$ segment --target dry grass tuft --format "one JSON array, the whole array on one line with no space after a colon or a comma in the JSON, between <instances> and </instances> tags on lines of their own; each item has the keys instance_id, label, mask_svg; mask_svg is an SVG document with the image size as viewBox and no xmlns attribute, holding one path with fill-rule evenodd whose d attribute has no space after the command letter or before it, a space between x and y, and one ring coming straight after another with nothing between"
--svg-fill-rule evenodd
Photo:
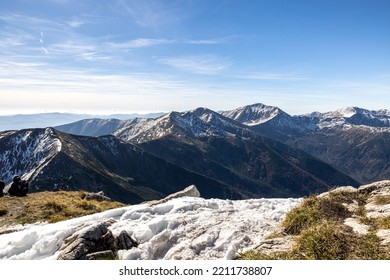
<instances>
[{"instance_id":1,"label":"dry grass tuft","mask_svg":"<svg viewBox=\"0 0 390 280\"><path fill-rule=\"evenodd\" d=\"M5 209L7 210L0 221L0 226L5 225L33 223L43 221L51 223L91 214L114 208L126 206L123 204L118 202L106 201L101 202L93 200L84 201L85 193L83 192L75 192L59 191L57 192L40 192L28 194L26 197L3 197L0 201L0 209Z\"/></svg>"},{"instance_id":2,"label":"dry grass tuft","mask_svg":"<svg viewBox=\"0 0 390 280\"><path fill-rule=\"evenodd\" d=\"M377 229L390 229L390 217L378 218L370 218L366 217L366 212L363 205L367 203L368 196L360 193L342 192L336 192L324 197L320 197L313 196L305 199L301 205L295 208L287 214L282 224L284 233L297 236L296 242L294 246L290 251L274 253L267 255L262 252L251 250L240 255L239 259L252 260L347 260L377 260L390 259L390 248L381 244L379 237L375 233ZM370 225L373 230L366 235L360 236L353 232L351 228L343 224L344 220L352 215L359 216L362 223ZM349 211L344 205L357 203L358 207L354 212Z\"/></svg>"},{"instance_id":3,"label":"dry grass tuft","mask_svg":"<svg viewBox=\"0 0 390 280\"><path fill-rule=\"evenodd\" d=\"M381 196L376 196L375 199L375 204L379 205L383 205L390 204L390 195L379 195Z\"/></svg>"}]
</instances>

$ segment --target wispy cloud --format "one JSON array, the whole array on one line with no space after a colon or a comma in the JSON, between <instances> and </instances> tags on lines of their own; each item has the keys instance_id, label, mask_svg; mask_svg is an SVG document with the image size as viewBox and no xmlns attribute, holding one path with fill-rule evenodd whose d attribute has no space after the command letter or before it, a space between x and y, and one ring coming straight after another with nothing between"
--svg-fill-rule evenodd
<instances>
[{"instance_id":1,"label":"wispy cloud","mask_svg":"<svg viewBox=\"0 0 390 280\"><path fill-rule=\"evenodd\" d=\"M188 40L184 43L204 45L208 45L223 44L227 42L233 38L237 36L231 36L219 37L215 38L201 39L196 39Z\"/></svg>"},{"instance_id":2,"label":"wispy cloud","mask_svg":"<svg viewBox=\"0 0 390 280\"><path fill-rule=\"evenodd\" d=\"M77 28L89 22L76 18L74 18L68 21L66 21L67 24L73 28Z\"/></svg>"},{"instance_id":3,"label":"wispy cloud","mask_svg":"<svg viewBox=\"0 0 390 280\"><path fill-rule=\"evenodd\" d=\"M121 10L126 11L132 18L137 25L143 27L155 28L164 25L172 23L177 22L184 16L185 12L179 4L179 2L173 1L168 1L146 0L141 1L135 0L118 0L117 2Z\"/></svg>"},{"instance_id":4,"label":"wispy cloud","mask_svg":"<svg viewBox=\"0 0 390 280\"><path fill-rule=\"evenodd\" d=\"M108 48L117 49L125 49L123 50L138 48L155 46L159 45L170 44L175 43L175 40L162 39L142 38L137 38L139 39L135 39L120 43L114 42L108 43L107 46Z\"/></svg>"},{"instance_id":5,"label":"wispy cloud","mask_svg":"<svg viewBox=\"0 0 390 280\"><path fill-rule=\"evenodd\" d=\"M11 47L20 46L25 44L25 38L22 38L18 36L13 36L13 37L3 38L0 42L0 47L3 48Z\"/></svg>"},{"instance_id":6,"label":"wispy cloud","mask_svg":"<svg viewBox=\"0 0 390 280\"><path fill-rule=\"evenodd\" d=\"M112 56L106 55L101 51L97 51L95 52L91 52L83 53L78 56L78 58L82 60L93 61L101 61L112 60L113 58Z\"/></svg>"},{"instance_id":7,"label":"wispy cloud","mask_svg":"<svg viewBox=\"0 0 390 280\"><path fill-rule=\"evenodd\" d=\"M61 42L53 44L47 46L48 51L53 54L62 55L79 55L83 53L89 53L98 51L97 48L98 48L95 44L91 44L87 42L67 41L63 42Z\"/></svg>"},{"instance_id":8,"label":"wispy cloud","mask_svg":"<svg viewBox=\"0 0 390 280\"><path fill-rule=\"evenodd\" d=\"M216 74L221 72L230 66L230 62L228 59L219 57L214 55L193 55L189 56L169 57L159 59L158 62L178 69L187 72L202 74Z\"/></svg>"},{"instance_id":9,"label":"wispy cloud","mask_svg":"<svg viewBox=\"0 0 390 280\"><path fill-rule=\"evenodd\" d=\"M40 32L40 36L39 40L42 45L44 42L44 35L42 31Z\"/></svg>"},{"instance_id":10,"label":"wispy cloud","mask_svg":"<svg viewBox=\"0 0 390 280\"><path fill-rule=\"evenodd\" d=\"M182 99L194 97L197 91L195 86L190 87L173 76L166 75L159 73L139 73L105 74L93 69L83 70L62 70L46 65L40 65L4 62L0 60L0 82L2 86L0 92L0 111L4 114L7 110L20 113L37 110L56 111L73 111L78 110L82 112L106 112L112 109L124 112L146 110L169 110L172 105L172 100L176 98L179 91ZM11 96L16 98L7 98Z\"/></svg>"},{"instance_id":11,"label":"wispy cloud","mask_svg":"<svg viewBox=\"0 0 390 280\"><path fill-rule=\"evenodd\" d=\"M249 73L244 75L240 75L240 78L251 79L255 80L276 81L297 81L308 80L311 78L296 75L294 74L284 73L264 72L255 72L253 73Z\"/></svg>"}]
</instances>

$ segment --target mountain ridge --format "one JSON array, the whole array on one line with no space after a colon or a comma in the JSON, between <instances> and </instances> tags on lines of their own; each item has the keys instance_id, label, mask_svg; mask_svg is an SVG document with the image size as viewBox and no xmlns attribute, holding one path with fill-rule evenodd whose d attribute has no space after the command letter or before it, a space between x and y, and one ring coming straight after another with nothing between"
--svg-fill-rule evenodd
<instances>
[{"instance_id":1,"label":"mountain ridge","mask_svg":"<svg viewBox=\"0 0 390 280\"><path fill-rule=\"evenodd\" d=\"M308 115L288 116L284 122L279 122L272 119L266 122L259 121L254 115L246 116L246 119L253 119L253 123L259 123L250 127L252 130L260 134L282 142L288 145L302 150L324 161L356 179L361 182L366 183L388 179L390 176L390 152L387 143L390 143L390 113L387 109L375 110L369 110L356 107L345 107L332 112L322 113L316 112ZM268 110L275 110L272 106ZM244 111L245 107L240 109Z\"/></svg>"},{"instance_id":2,"label":"mountain ridge","mask_svg":"<svg viewBox=\"0 0 390 280\"><path fill-rule=\"evenodd\" d=\"M239 191L216 181L183 169L154 156L129 143L124 142L110 135L99 137L76 136L57 131L52 128L25 130L13 132L0 133L0 169L1 179L7 184L11 183L13 175L22 175L23 179L29 180L31 191L54 190L83 190L92 192L103 191L108 196L116 200L127 203L137 203L147 200L162 198L167 194L177 191L186 185L197 183L205 195L211 197L219 193L233 198L242 198ZM45 145L51 141L57 145ZM40 139L45 139L45 143L41 143Z\"/></svg>"}]
</instances>

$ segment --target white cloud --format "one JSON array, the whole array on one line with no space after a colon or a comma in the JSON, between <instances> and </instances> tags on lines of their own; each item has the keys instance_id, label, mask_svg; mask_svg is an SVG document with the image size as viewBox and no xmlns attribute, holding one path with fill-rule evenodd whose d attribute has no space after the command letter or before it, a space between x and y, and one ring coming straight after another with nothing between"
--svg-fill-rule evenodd
<instances>
[{"instance_id":1,"label":"white cloud","mask_svg":"<svg viewBox=\"0 0 390 280\"><path fill-rule=\"evenodd\" d=\"M190 56L170 57L166 58L162 58L157 61L161 63L170 66L186 72L191 72L201 74L216 74L221 72L229 67L230 63L228 60L214 55L192 55Z\"/></svg>"},{"instance_id":2,"label":"white cloud","mask_svg":"<svg viewBox=\"0 0 390 280\"><path fill-rule=\"evenodd\" d=\"M71 20L66 22L67 24L73 28L77 28L87 23L86 21L79 19L75 19L75 18Z\"/></svg>"},{"instance_id":3,"label":"white cloud","mask_svg":"<svg viewBox=\"0 0 390 280\"><path fill-rule=\"evenodd\" d=\"M213 38L205 39L200 39L194 40L194 39L186 41L186 43L192 44L207 45L222 44L237 36L226 36L224 37Z\"/></svg>"},{"instance_id":4,"label":"white cloud","mask_svg":"<svg viewBox=\"0 0 390 280\"><path fill-rule=\"evenodd\" d=\"M130 15L136 24L142 27L155 28L161 27L161 26L179 21L184 15L185 11L184 12L179 4L181 2L169 1L145 0L142 1L134 0L118 0L117 2L120 8L119 12L126 11L128 15Z\"/></svg>"},{"instance_id":5,"label":"white cloud","mask_svg":"<svg viewBox=\"0 0 390 280\"><path fill-rule=\"evenodd\" d=\"M41 49L45 54L49 54L49 52L45 47L41 47Z\"/></svg>"},{"instance_id":6,"label":"white cloud","mask_svg":"<svg viewBox=\"0 0 390 280\"><path fill-rule=\"evenodd\" d=\"M97 61L112 60L113 58L112 56L104 55L104 53L100 51L96 51L96 52L83 53L78 56L79 59L91 61Z\"/></svg>"},{"instance_id":7,"label":"white cloud","mask_svg":"<svg viewBox=\"0 0 390 280\"><path fill-rule=\"evenodd\" d=\"M240 78L258 80L279 81L297 81L308 80L311 78L300 76L298 76L294 74L283 73L265 72L253 72L255 73L244 74L246 75L241 75Z\"/></svg>"},{"instance_id":8,"label":"white cloud","mask_svg":"<svg viewBox=\"0 0 390 280\"><path fill-rule=\"evenodd\" d=\"M175 40L161 39L141 38L137 38L139 39L136 39L120 43L114 43L112 42L107 44L108 47L114 49L130 49L137 48L148 47L166 44L170 44L175 43Z\"/></svg>"}]
</instances>

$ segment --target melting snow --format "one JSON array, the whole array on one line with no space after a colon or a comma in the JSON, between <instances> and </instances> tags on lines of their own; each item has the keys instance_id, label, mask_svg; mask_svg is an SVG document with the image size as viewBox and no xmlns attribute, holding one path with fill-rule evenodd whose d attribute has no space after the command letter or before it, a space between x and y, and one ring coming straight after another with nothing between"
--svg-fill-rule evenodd
<instances>
[{"instance_id":1,"label":"melting snow","mask_svg":"<svg viewBox=\"0 0 390 280\"><path fill-rule=\"evenodd\" d=\"M53 224L46 224L32 225L18 232L0 235L0 259L56 259L63 240L78 230L107 219L114 219L115 223L110 226L111 231L116 235L125 230L141 244L137 248L119 251L119 258L124 259L230 259L235 257L238 253L251 248L260 242L267 234L271 233L289 210L300 202L300 199L257 199L237 201L184 197L173 199L164 203L154 206L142 204L121 208Z\"/></svg>"}]
</instances>

